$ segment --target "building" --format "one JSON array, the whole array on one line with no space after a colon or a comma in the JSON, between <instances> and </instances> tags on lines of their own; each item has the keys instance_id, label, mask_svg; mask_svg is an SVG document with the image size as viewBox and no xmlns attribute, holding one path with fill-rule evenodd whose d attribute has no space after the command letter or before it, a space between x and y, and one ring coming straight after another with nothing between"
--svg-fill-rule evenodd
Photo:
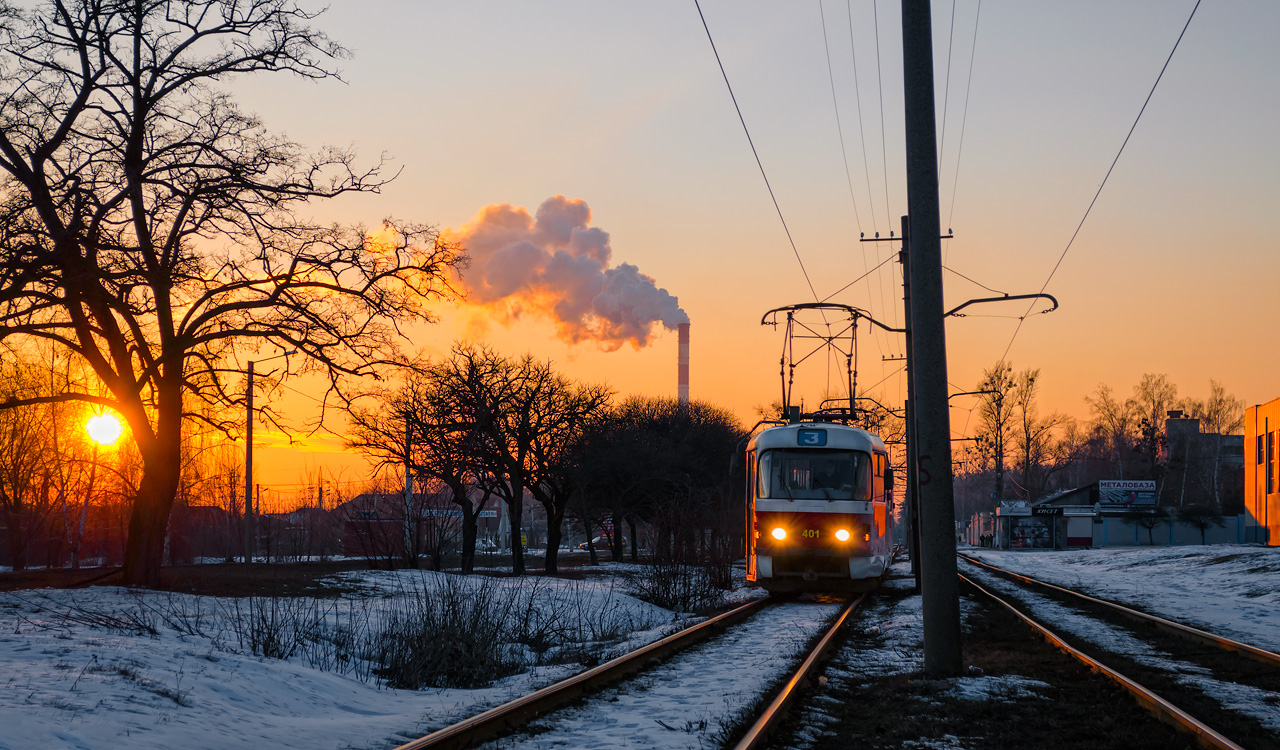
<instances>
[{"instance_id":1,"label":"building","mask_svg":"<svg viewBox=\"0 0 1280 750\"><path fill-rule=\"evenodd\" d=\"M1002 501L995 513L994 546L1003 549L1075 549L1123 546L1211 544L1248 542L1245 515L1218 516L1213 521L1196 523L1182 518L1175 509L1156 506L1157 482L1153 480L1103 480L1083 487L1057 492L1029 503L1025 501ZM975 527L983 521L976 514L968 530L969 543L974 544Z\"/></svg>"},{"instance_id":2,"label":"building","mask_svg":"<svg viewBox=\"0 0 1280 750\"><path fill-rule=\"evenodd\" d=\"M1280 440L1280 398L1248 408L1245 414L1245 443L1246 453L1244 470L1245 540L1275 546L1280 545L1280 483L1277 476L1277 444Z\"/></svg>"},{"instance_id":3,"label":"building","mask_svg":"<svg viewBox=\"0 0 1280 750\"><path fill-rule=\"evenodd\" d=\"M1233 516L1242 512L1244 493L1245 456L1243 435L1225 435L1214 432L1201 432L1201 420L1183 416L1183 411L1168 411L1162 456L1164 469L1159 482L1160 504L1175 507L1198 506L1211 508Z\"/></svg>"}]
</instances>

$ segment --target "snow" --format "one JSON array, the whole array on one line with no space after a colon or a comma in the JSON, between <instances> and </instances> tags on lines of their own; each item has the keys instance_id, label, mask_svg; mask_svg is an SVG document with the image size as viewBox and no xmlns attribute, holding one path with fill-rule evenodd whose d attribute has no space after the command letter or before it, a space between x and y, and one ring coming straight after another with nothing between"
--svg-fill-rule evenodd
<instances>
[{"instance_id":1,"label":"snow","mask_svg":"<svg viewBox=\"0 0 1280 750\"><path fill-rule=\"evenodd\" d=\"M837 604L795 603L768 608L706 644L699 645L625 683L594 696L583 706L565 710L536 723L539 728L551 727L532 736L519 735L483 746L491 748L575 748L585 750L620 747L655 748L721 747L725 735L762 696L767 687L789 675L809 641L840 608Z\"/></svg>"},{"instance_id":2,"label":"snow","mask_svg":"<svg viewBox=\"0 0 1280 750\"><path fill-rule=\"evenodd\" d=\"M1123 655L1141 664L1170 673L1180 683L1194 687L1227 708L1255 718L1270 730L1280 732L1280 708L1271 704L1270 693L1253 687L1216 679L1210 670L1178 658L1130 635L1127 630L1095 619L1078 611L971 565L962 563L966 574L972 573L981 585L1020 602L1032 616L1059 634L1069 634L1093 643L1110 652ZM1107 660L1104 656L1099 659L1105 664Z\"/></svg>"},{"instance_id":3,"label":"snow","mask_svg":"<svg viewBox=\"0 0 1280 750\"><path fill-rule=\"evenodd\" d=\"M0 594L0 750L23 748L191 747L384 748L422 735L582 670L582 665L512 643L535 666L477 689L398 690L380 686L367 669L338 668L304 649L283 660L255 656L234 631L237 600L100 587L87 589L19 591ZM719 734L785 672L793 656L836 607L803 602L770 609L752 622L577 706L540 719L541 734L515 736L495 746L566 747L710 747L718 744ZM991 563L1118 601L1274 650L1280 645L1280 550L1243 545L1054 551L964 550ZM625 581L635 565L610 562L582 580L471 577L466 584L498 586L510 609L557 617L598 639L584 646L601 659L637 647L693 621L629 597ZM922 628L919 596L877 597L846 626L850 636L826 666L825 677L859 683L881 676L918 672L922 666ZM1280 731L1280 697L1226 682L1041 597L1023 594L1063 631L1095 639L1162 668ZM337 599L296 598L295 606L324 612L328 623L359 616L376 620L424 589L437 589L460 577L428 573L368 571L335 576L360 593ZM940 683L938 693L973 701L999 701L1040 694L1043 685L1023 677L974 674ZM824 694L816 692L800 725L821 728ZM907 564L899 563L884 588L900 594L910 583ZM919 747L958 747L956 738L921 739ZM762 595L761 590L741 586L728 597L734 602Z\"/></svg>"},{"instance_id":4,"label":"snow","mask_svg":"<svg viewBox=\"0 0 1280 750\"><path fill-rule=\"evenodd\" d=\"M966 554L996 566L1101 597L1280 653L1280 548L1245 545L1208 545L1193 547L1110 548L1073 551L1000 551L981 549L961 549Z\"/></svg>"},{"instance_id":5,"label":"snow","mask_svg":"<svg viewBox=\"0 0 1280 750\"><path fill-rule=\"evenodd\" d=\"M315 668L301 653L286 659L261 658L246 652L232 630L235 600L101 587L81 590L39 590L0 594L0 732L0 750L40 747L108 748L127 744L136 748L383 747L417 737L579 671L578 663L536 667L480 689L397 690L378 686L375 680ZM616 578L580 580L540 579L484 579L509 594L515 607L532 597L543 614L556 612L601 626L626 625L622 639L597 645L606 657L662 637L673 628L673 614L628 596ZM447 575L403 571L341 574L367 590L356 611L375 617L422 588L442 586ZM325 606L336 619L343 603L299 598L300 606ZM167 613L174 619L205 634L181 633L155 613ZM157 633L123 627L130 622L149 624Z\"/></svg>"},{"instance_id":6,"label":"snow","mask_svg":"<svg viewBox=\"0 0 1280 750\"><path fill-rule=\"evenodd\" d=\"M1245 545L1214 545L1198 547L1109 549L1070 551L1006 551L962 549L965 553L997 566L1123 603L1275 651L1280 640L1280 549ZM827 678L864 686L877 677L921 672L923 664L923 630L919 596L880 599L848 627L855 628L826 668ZM1060 631L1100 643L1144 663L1175 673L1180 681L1193 686L1232 709L1254 717L1271 729L1280 731L1280 695L1216 679L1203 668L1158 651L1126 634L1038 595L1019 592L1035 614ZM1043 683L1016 675L987 676L976 675L946 680L938 693L965 700L1000 701L1042 695ZM818 732L832 721L823 704L829 701L819 692L796 724L807 728L795 737L800 748L812 743ZM884 589L910 588L909 562L894 565ZM968 747L960 737L922 738L910 746L924 748ZM978 567L961 562L961 572L980 576L984 585L1012 592L1019 587L976 572ZM975 606L967 599L961 599L962 618Z\"/></svg>"}]
</instances>

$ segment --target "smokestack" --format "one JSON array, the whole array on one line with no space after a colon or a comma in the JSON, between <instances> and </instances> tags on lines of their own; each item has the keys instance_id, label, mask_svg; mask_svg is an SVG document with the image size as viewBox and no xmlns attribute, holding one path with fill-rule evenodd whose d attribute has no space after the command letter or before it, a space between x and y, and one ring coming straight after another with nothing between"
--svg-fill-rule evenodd
<instances>
[{"instance_id":1,"label":"smokestack","mask_svg":"<svg viewBox=\"0 0 1280 750\"><path fill-rule=\"evenodd\" d=\"M678 404L683 405L689 404L689 349L690 323L682 323L677 326L678 334Z\"/></svg>"}]
</instances>

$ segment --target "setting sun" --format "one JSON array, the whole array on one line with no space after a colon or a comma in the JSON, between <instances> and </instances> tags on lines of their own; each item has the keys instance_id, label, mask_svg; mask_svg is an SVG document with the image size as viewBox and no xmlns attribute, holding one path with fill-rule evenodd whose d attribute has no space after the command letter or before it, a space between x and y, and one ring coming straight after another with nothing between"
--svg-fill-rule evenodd
<instances>
[{"instance_id":1,"label":"setting sun","mask_svg":"<svg viewBox=\"0 0 1280 750\"><path fill-rule=\"evenodd\" d=\"M91 438L96 442L102 445L114 445L122 435L123 427L118 418L110 414L102 414L89 419L84 427Z\"/></svg>"}]
</instances>

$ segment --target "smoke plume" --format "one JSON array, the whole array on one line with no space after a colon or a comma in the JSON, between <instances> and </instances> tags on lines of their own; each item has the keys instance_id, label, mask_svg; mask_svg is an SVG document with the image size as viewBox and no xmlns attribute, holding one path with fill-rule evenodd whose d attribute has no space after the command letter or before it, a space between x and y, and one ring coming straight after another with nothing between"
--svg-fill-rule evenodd
<instances>
[{"instance_id":1,"label":"smoke plume","mask_svg":"<svg viewBox=\"0 0 1280 750\"><path fill-rule=\"evenodd\" d=\"M656 323L671 331L690 320L675 298L632 264L623 263L610 267L612 252L607 231L590 226L591 212L585 201L557 195L541 203L534 217L525 208L504 203L488 205L458 230L444 230L445 239L461 244L471 261L462 281L469 303L486 306L504 322L530 312L552 318L562 339L571 342L594 341L611 351L629 342L638 349L648 344Z\"/></svg>"}]
</instances>

